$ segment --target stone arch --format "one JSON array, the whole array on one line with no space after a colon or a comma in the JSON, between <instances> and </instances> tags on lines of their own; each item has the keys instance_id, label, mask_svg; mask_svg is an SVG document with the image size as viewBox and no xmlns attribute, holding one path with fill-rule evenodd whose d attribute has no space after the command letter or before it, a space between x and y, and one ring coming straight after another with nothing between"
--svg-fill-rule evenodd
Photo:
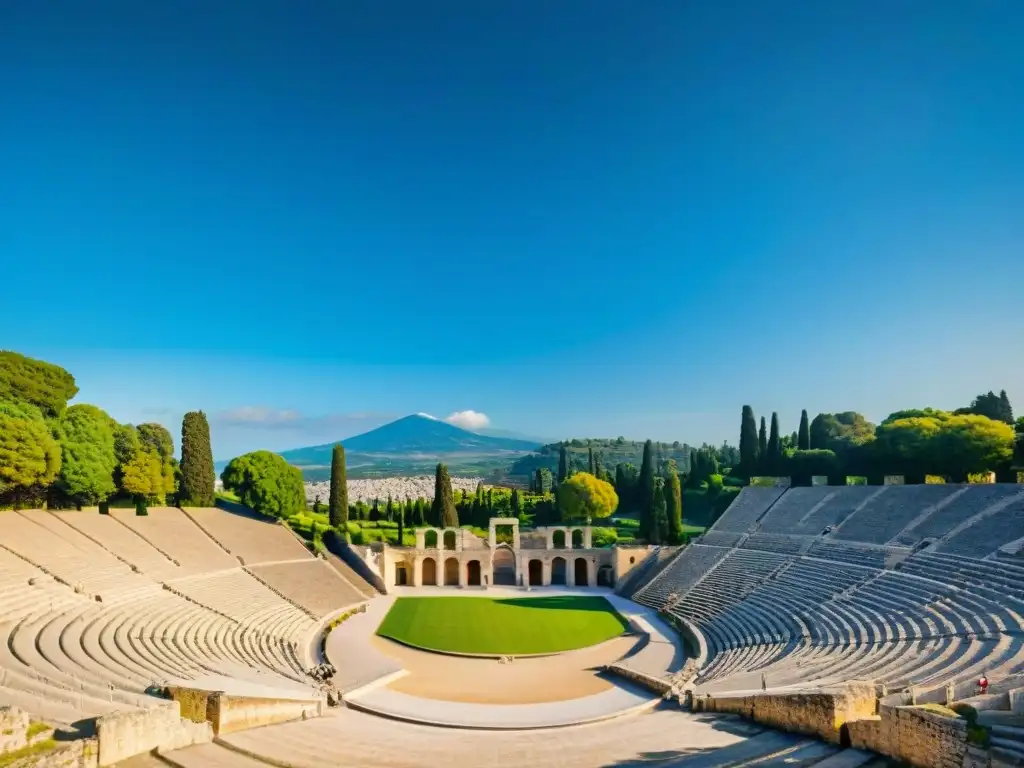
<instances>
[{"instance_id":1,"label":"stone arch","mask_svg":"<svg viewBox=\"0 0 1024 768\"><path fill-rule=\"evenodd\" d=\"M439 544L439 535L437 529L427 529L424 534L424 548L430 548L428 549L438 548Z\"/></svg>"},{"instance_id":2,"label":"stone arch","mask_svg":"<svg viewBox=\"0 0 1024 768\"><path fill-rule=\"evenodd\" d=\"M551 567L551 585L567 585L566 576L567 564L565 558L558 556L552 560Z\"/></svg>"},{"instance_id":3,"label":"stone arch","mask_svg":"<svg viewBox=\"0 0 1024 768\"><path fill-rule=\"evenodd\" d=\"M554 549L566 549L566 533L564 529L557 529L552 532L551 539L551 547Z\"/></svg>"},{"instance_id":4,"label":"stone arch","mask_svg":"<svg viewBox=\"0 0 1024 768\"><path fill-rule=\"evenodd\" d=\"M588 567L587 560L582 557L577 557L574 562L574 582L576 586L590 586L588 580Z\"/></svg>"},{"instance_id":5,"label":"stone arch","mask_svg":"<svg viewBox=\"0 0 1024 768\"><path fill-rule=\"evenodd\" d=\"M613 583L614 581L613 568L609 565L603 565L599 567L597 574L597 586L611 587L615 585Z\"/></svg>"},{"instance_id":6,"label":"stone arch","mask_svg":"<svg viewBox=\"0 0 1024 768\"><path fill-rule=\"evenodd\" d=\"M459 583L459 562L457 558L453 557L448 557L444 563L444 586L457 586Z\"/></svg>"},{"instance_id":7,"label":"stone arch","mask_svg":"<svg viewBox=\"0 0 1024 768\"><path fill-rule=\"evenodd\" d=\"M480 561L476 560L470 560L467 564L467 578L466 583L470 586L481 586L481 568Z\"/></svg>"},{"instance_id":8,"label":"stone arch","mask_svg":"<svg viewBox=\"0 0 1024 768\"><path fill-rule=\"evenodd\" d=\"M511 549L506 546L499 546L494 551L492 557L493 585L499 585L516 586L516 562L514 554Z\"/></svg>"},{"instance_id":9,"label":"stone arch","mask_svg":"<svg viewBox=\"0 0 1024 768\"><path fill-rule=\"evenodd\" d=\"M437 585L437 565L433 557L426 557L422 563L422 574L421 583L425 586L430 586Z\"/></svg>"},{"instance_id":10,"label":"stone arch","mask_svg":"<svg viewBox=\"0 0 1024 768\"><path fill-rule=\"evenodd\" d=\"M446 529L443 534L443 547L445 550L452 551L456 550L457 546L457 534L455 530L451 529Z\"/></svg>"},{"instance_id":11,"label":"stone arch","mask_svg":"<svg viewBox=\"0 0 1024 768\"><path fill-rule=\"evenodd\" d=\"M543 586L543 564L541 560L537 559L530 559L528 566L528 582L529 586Z\"/></svg>"},{"instance_id":12,"label":"stone arch","mask_svg":"<svg viewBox=\"0 0 1024 768\"><path fill-rule=\"evenodd\" d=\"M584 530L577 528L571 531L571 547L574 549L580 549L584 548Z\"/></svg>"},{"instance_id":13,"label":"stone arch","mask_svg":"<svg viewBox=\"0 0 1024 768\"><path fill-rule=\"evenodd\" d=\"M394 567L395 571L394 578L394 582L396 586L407 586L412 584L412 578L407 563L403 561L395 563Z\"/></svg>"}]
</instances>

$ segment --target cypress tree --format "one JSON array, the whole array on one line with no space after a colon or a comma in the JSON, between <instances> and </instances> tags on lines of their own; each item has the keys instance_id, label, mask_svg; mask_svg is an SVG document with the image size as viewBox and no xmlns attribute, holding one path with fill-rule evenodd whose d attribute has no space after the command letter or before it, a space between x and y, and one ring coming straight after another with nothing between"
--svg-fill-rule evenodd
<instances>
[{"instance_id":1,"label":"cypress tree","mask_svg":"<svg viewBox=\"0 0 1024 768\"><path fill-rule=\"evenodd\" d=\"M810 450L810 436L808 415L806 409L802 410L802 411L798 435L797 446L799 450Z\"/></svg>"},{"instance_id":2,"label":"cypress tree","mask_svg":"<svg viewBox=\"0 0 1024 768\"><path fill-rule=\"evenodd\" d=\"M740 443L739 447L740 459L739 473L742 477L749 478L756 474L758 463L758 433L754 413L751 406L745 404L742 410Z\"/></svg>"},{"instance_id":3,"label":"cypress tree","mask_svg":"<svg viewBox=\"0 0 1024 768\"><path fill-rule=\"evenodd\" d=\"M654 484L652 499L650 534L648 539L650 544L662 544L667 540L669 525L667 511L664 479L659 477Z\"/></svg>"},{"instance_id":4,"label":"cypress tree","mask_svg":"<svg viewBox=\"0 0 1024 768\"><path fill-rule=\"evenodd\" d=\"M180 468L181 474L179 503L183 506L212 507L214 503L215 473L210 442L209 424L204 412L197 411L184 414L182 426L181 457Z\"/></svg>"},{"instance_id":5,"label":"cypress tree","mask_svg":"<svg viewBox=\"0 0 1024 768\"><path fill-rule=\"evenodd\" d=\"M1000 419L1006 423L1012 425L1014 424L1013 411L1005 389L1000 391L999 400L999 405Z\"/></svg>"},{"instance_id":6,"label":"cypress tree","mask_svg":"<svg viewBox=\"0 0 1024 768\"><path fill-rule=\"evenodd\" d=\"M670 466L665 481L665 488L664 492L666 504L666 510L668 529L667 541L671 544L679 544L683 543L682 498L682 491L679 477L674 467Z\"/></svg>"},{"instance_id":7,"label":"cypress tree","mask_svg":"<svg viewBox=\"0 0 1024 768\"><path fill-rule=\"evenodd\" d=\"M427 516L425 499L422 497L418 497L415 503L415 520L417 525L422 526L426 524Z\"/></svg>"},{"instance_id":8,"label":"cypress tree","mask_svg":"<svg viewBox=\"0 0 1024 768\"><path fill-rule=\"evenodd\" d=\"M637 495L639 504L639 535L652 543L659 543L650 538L656 535L654 516L654 507L655 489L653 448L652 441L648 439L644 444L641 467L638 480L638 491Z\"/></svg>"},{"instance_id":9,"label":"cypress tree","mask_svg":"<svg viewBox=\"0 0 1024 768\"><path fill-rule=\"evenodd\" d=\"M347 485L347 473L345 452L342 444L336 444L332 451L332 457L329 500L329 522L332 528L346 528L349 514L349 505Z\"/></svg>"},{"instance_id":10,"label":"cypress tree","mask_svg":"<svg viewBox=\"0 0 1024 768\"><path fill-rule=\"evenodd\" d=\"M397 546L404 546L404 527L405 517L403 505L400 503L396 505L397 523L398 523L397 534Z\"/></svg>"},{"instance_id":11,"label":"cypress tree","mask_svg":"<svg viewBox=\"0 0 1024 768\"><path fill-rule=\"evenodd\" d=\"M436 468L435 483L435 496L431 508L431 517L434 524L440 527L459 527L458 515L455 507L449 474L446 465L439 463Z\"/></svg>"},{"instance_id":12,"label":"cypress tree","mask_svg":"<svg viewBox=\"0 0 1024 768\"><path fill-rule=\"evenodd\" d=\"M588 473L596 477L597 475L595 468L595 457L592 445L591 447L588 447Z\"/></svg>"},{"instance_id":13,"label":"cypress tree","mask_svg":"<svg viewBox=\"0 0 1024 768\"><path fill-rule=\"evenodd\" d=\"M558 472L557 480L560 486L569 476L569 467L568 448L564 443L560 448Z\"/></svg>"},{"instance_id":14,"label":"cypress tree","mask_svg":"<svg viewBox=\"0 0 1024 768\"><path fill-rule=\"evenodd\" d=\"M385 510L385 520L389 522L393 522L394 518L395 510L393 500L391 494L389 494L387 500Z\"/></svg>"},{"instance_id":15,"label":"cypress tree","mask_svg":"<svg viewBox=\"0 0 1024 768\"><path fill-rule=\"evenodd\" d=\"M600 479L606 479L604 470L601 463L601 453L594 453L594 468L593 474Z\"/></svg>"},{"instance_id":16,"label":"cypress tree","mask_svg":"<svg viewBox=\"0 0 1024 768\"><path fill-rule=\"evenodd\" d=\"M767 458L765 464L766 471L773 476L777 476L781 470L782 454L778 417L776 412L773 412L771 420L770 434L767 447Z\"/></svg>"},{"instance_id":17,"label":"cypress tree","mask_svg":"<svg viewBox=\"0 0 1024 768\"><path fill-rule=\"evenodd\" d=\"M513 488L511 495L510 503L512 516L518 518L521 514L521 504L519 495L517 489Z\"/></svg>"},{"instance_id":18,"label":"cypress tree","mask_svg":"<svg viewBox=\"0 0 1024 768\"><path fill-rule=\"evenodd\" d=\"M768 441L765 416L761 416L760 423L758 441L758 454L759 472L763 472L768 461L768 449L767 447Z\"/></svg>"}]
</instances>

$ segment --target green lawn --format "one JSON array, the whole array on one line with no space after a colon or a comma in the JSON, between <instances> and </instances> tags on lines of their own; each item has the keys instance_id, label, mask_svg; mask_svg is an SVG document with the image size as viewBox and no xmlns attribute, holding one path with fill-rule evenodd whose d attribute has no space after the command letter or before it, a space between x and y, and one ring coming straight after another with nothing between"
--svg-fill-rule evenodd
<instances>
[{"instance_id":1,"label":"green lawn","mask_svg":"<svg viewBox=\"0 0 1024 768\"><path fill-rule=\"evenodd\" d=\"M628 624L603 597L560 596L529 598L435 597L399 597L377 630L377 634L416 646L433 650L467 653L514 655L561 652L593 645L617 636L628 629Z\"/></svg>"}]
</instances>

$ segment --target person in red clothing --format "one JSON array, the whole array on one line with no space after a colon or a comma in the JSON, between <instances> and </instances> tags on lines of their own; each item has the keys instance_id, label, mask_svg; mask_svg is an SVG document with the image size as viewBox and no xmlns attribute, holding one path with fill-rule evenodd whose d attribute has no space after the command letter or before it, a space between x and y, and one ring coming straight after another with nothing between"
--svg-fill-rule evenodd
<instances>
[{"instance_id":1,"label":"person in red clothing","mask_svg":"<svg viewBox=\"0 0 1024 768\"><path fill-rule=\"evenodd\" d=\"M984 673L978 681L979 690L982 695L986 694L989 683Z\"/></svg>"}]
</instances>

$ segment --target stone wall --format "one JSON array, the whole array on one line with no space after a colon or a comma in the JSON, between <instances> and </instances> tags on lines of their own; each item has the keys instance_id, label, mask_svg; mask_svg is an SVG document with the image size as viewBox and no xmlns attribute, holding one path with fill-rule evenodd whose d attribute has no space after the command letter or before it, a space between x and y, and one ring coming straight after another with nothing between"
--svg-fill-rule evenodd
<instances>
[{"instance_id":1,"label":"stone wall","mask_svg":"<svg viewBox=\"0 0 1024 768\"><path fill-rule=\"evenodd\" d=\"M615 584L619 585L622 581L633 569L641 564L654 547L642 546L617 546L612 550L614 558L612 562Z\"/></svg>"},{"instance_id":2,"label":"stone wall","mask_svg":"<svg viewBox=\"0 0 1024 768\"><path fill-rule=\"evenodd\" d=\"M190 722L208 724L214 735L218 736L254 727L319 716L323 713L324 701L317 699L295 699L252 697L229 695L222 692L180 687L166 688L168 695L179 705L181 717Z\"/></svg>"},{"instance_id":3,"label":"stone wall","mask_svg":"<svg viewBox=\"0 0 1024 768\"><path fill-rule=\"evenodd\" d=\"M97 768L98 762L98 751L96 739L83 739L60 744L53 749L47 752L21 758L9 764L8 768Z\"/></svg>"},{"instance_id":4,"label":"stone wall","mask_svg":"<svg viewBox=\"0 0 1024 768\"><path fill-rule=\"evenodd\" d=\"M742 696L694 697L692 704L693 710L736 714L769 726L792 732L817 736L832 743L840 743L842 726L850 721L873 716L875 712L876 698L874 684L856 682L841 686L798 692L776 693L766 692Z\"/></svg>"},{"instance_id":5,"label":"stone wall","mask_svg":"<svg viewBox=\"0 0 1024 768\"><path fill-rule=\"evenodd\" d=\"M848 723L848 730L851 746L872 751L925 768L960 768L964 763L967 752L967 724L965 720L934 712L922 707L910 706L891 707L882 705L878 716Z\"/></svg>"},{"instance_id":6,"label":"stone wall","mask_svg":"<svg viewBox=\"0 0 1024 768\"><path fill-rule=\"evenodd\" d=\"M119 712L103 716L96 720L96 731L99 743L99 766L109 766L138 754L158 748L175 749L211 741L213 736L212 730L207 723L197 723L180 718L179 702L171 701L164 705L148 709Z\"/></svg>"},{"instance_id":7,"label":"stone wall","mask_svg":"<svg viewBox=\"0 0 1024 768\"><path fill-rule=\"evenodd\" d=\"M212 724L215 734L220 736L251 728L300 719L306 719L322 715L324 703L316 700L294 700L231 696L220 694L215 699Z\"/></svg>"},{"instance_id":8,"label":"stone wall","mask_svg":"<svg viewBox=\"0 0 1024 768\"><path fill-rule=\"evenodd\" d=\"M665 695L671 693L672 689L672 683L668 680L656 677L643 673L621 664L616 663L604 666L604 671L618 675L632 682L648 689L660 695Z\"/></svg>"}]
</instances>

